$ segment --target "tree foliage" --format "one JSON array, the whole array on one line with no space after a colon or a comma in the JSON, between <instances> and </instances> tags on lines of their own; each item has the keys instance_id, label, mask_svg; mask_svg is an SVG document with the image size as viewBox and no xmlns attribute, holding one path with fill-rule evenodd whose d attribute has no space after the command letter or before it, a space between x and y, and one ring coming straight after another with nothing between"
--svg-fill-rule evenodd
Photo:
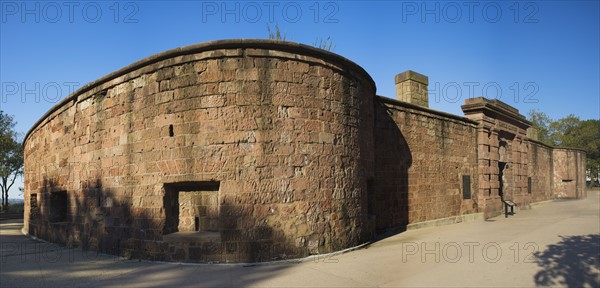
<instances>
[{"instance_id":1,"label":"tree foliage","mask_svg":"<svg viewBox=\"0 0 600 288\"><path fill-rule=\"evenodd\" d=\"M552 122L550 125L550 130L554 133L552 138L556 146L563 147L583 148L584 143L581 142L581 136L579 132L579 127L581 120L573 114L571 114L566 117Z\"/></svg>"},{"instance_id":2,"label":"tree foliage","mask_svg":"<svg viewBox=\"0 0 600 288\"><path fill-rule=\"evenodd\" d=\"M540 111L534 110L530 110L528 114L529 119L532 123L533 128L535 128L537 132L538 140L548 145L555 145L550 137L551 133L550 129L550 125L553 121L546 114Z\"/></svg>"},{"instance_id":3,"label":"tree foliage","mask_svg":"<svg viewBox=\"0 0 600 288\"><path fill-rule=\"evenodd\" d=\"M23 174L23 146L18 140L18 134L13 130L16 123L14 122L12 117L0 110L0 190L2 209L8 209L8 192L14 184L17 177Z\"/></svg>"},{"instance_id":4,"label":"tree foliage","mask_svg":"<svg viewBox=\"0 0 600 288\"><path fill-rule=\"evenodd\" d=\"M579 148L585 150L587 155L587 168L593 176L598 174L600 167L600 120L581 120L573 114L561 119L553 120L541 111L531 110L528 114L533 127L538 131L538 140L548 145L559 147Z\"/></svg>"}]
</instances>

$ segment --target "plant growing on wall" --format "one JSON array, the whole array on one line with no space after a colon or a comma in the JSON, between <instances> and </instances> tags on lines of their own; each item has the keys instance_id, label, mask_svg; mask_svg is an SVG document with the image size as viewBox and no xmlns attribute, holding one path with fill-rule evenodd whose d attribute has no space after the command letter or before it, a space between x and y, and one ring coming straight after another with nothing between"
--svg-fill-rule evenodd
<instances>
[{"instance_id":1,"label":"plant growing on wall","mask_svg":"<svg viewBox=\"0 0 600 288\"><path fill-rule=\"evenodd\" d=\"M326 39L320 38L317 37L312 45L313 46L318 48L321 49L332 52L335 48L332 37L328 36ZM277 22L275 25L275 29L276 30L272 31L270 26L267 22L268 39L275 40L286 40L286 33L282 34Z\"/></svg>"},{"instance_id":2,"label":"plant growing on wall","mask_svg":"<svg viewBox=\"0 0 600 288\"><path fill-rule=\"evenodd\" d=\"M275 31L272 31L270 26L267 22L267 28L269 39L274 40L286 40L286 34L283 34L282 36L280 29L277 22L275 25Z\"/></svg>"},{"instance_id":3,"label":"plant growing on wall","mask_svg":"<svg viewBox=\"0 0 600 288\"><path fill-rule=\"evenodd\" d=\"M329 35L325 40L321 38L317 38L314 43L313 46L314 46L321 49L332 52L335 48L335 45L334 45L331 37Z\"/></svg>"}]
</instances>

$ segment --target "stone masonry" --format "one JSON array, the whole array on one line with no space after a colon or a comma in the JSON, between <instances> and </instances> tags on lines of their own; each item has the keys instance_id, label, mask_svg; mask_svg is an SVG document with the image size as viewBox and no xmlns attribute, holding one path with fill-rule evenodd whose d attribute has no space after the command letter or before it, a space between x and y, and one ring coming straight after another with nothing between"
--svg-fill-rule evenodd
<instances>
[{"instance_id":1,"label":"stone masonry","mask_svg":"<svg viewBox=\"0 0 600 288\"><path fill-rule=\"evenodd\" d=\"M86 85L47 112L25 136L25 233L57 243L133 258L171 261L220 263L270 261L334 252L367 242L380 233L401 230L432 222L442 224L498 215L502 210L501 198L513 200L521 210L534 202L562 197L585 198L584 180L585 152L572 149L554 149L526 137L530 123L513 108L497 100L469 99L463 107L466 118L428 109L427 77L409 70L396 76L397 100L377 96L374 81L360 66L338 55L301 44L267 40L221 40L174 49L146 58Z\"/></svg>"},{"instance_id":2,"label":"stone masonry","mask_svg":"<svg viewBox=\"0 0 600 288\"><path fill-rule=\"evenodd\" d=\"M532 125L515 109L498 100L488 100L484 98L466 99L462 109L468 118L479 122L477 143L479 188L478 199L479 204L488 217L492 217L503 209L501 199L515 201L524 206L529 205L529 198L524 196L527 189L528 158L525 139L527 130Z\"/></svg>"},{"instance_id":3,"label":"stone masonry","mask_svg":"<svg viewBox=\"0 0 600 288\"><path fill-rule=\"evenodd\" d=\"M396 90L396 98L400 101L413 104L424 107L428 107L428 77L413 71L408 70L395 76Z\"/></svg>"}]
</instances>

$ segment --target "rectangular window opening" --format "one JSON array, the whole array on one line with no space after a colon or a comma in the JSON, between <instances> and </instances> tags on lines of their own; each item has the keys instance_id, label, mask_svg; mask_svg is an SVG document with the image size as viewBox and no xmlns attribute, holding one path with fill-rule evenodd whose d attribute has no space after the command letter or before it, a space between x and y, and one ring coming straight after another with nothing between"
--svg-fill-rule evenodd
<instances>
[{"instance_id":1,"label":"rectangular window opening","mask_svg":"<svg viewBox=\"0 0 600 288\"><path fill-rule=\"evenodd\" d=\"M219 232L219 209L218 194L220 183L215 181L200 181L198 182L187 182L171 183L165 184L164 206L166 215L165 225L163 231L164 235L179 232Z\"/></svg>"},{"instance_id":2,"label":"rectangular window opening","mask_svg":"<svg viewBox=\"0 0 600 288\"><path fill-rule=\"evenodd\" d=\"M463 197L463 199L471 199L471 179L470 175L463 175L462 178Z\"/></svg>"},{"instance_id":3,"label":"rectangular window opening","mask_svg":"<svg viewBox=\"0 0 600 288\"><path fill-rule=\"evenodd\" d=\"M38 193L32 193L30 196L30 220L37 219L39 216L40 210L38 205L37 194Z\"/></svg>"},{"instance_id":4,"label":"rectangular window opening","mask_svg":"<svg viewBox=\"0 0 600 288\"><path fill-rule=\"evenodd\" d=\"M528 194L532 194L532 177L528 177L528 184L527 188L528 190Z\"/></svg>"},{"instance_id":5,"label":"rectangular window opening","mask_svg":"<svg viewBox=\"0 0 600 288\"><path fill-rule=\"evenodd\" d=\"M56 192L50 192L50 201L49 218L50 222L64 222L68 221L68 196L66 191L60 191Z\"/></svg>"}]
</instances>

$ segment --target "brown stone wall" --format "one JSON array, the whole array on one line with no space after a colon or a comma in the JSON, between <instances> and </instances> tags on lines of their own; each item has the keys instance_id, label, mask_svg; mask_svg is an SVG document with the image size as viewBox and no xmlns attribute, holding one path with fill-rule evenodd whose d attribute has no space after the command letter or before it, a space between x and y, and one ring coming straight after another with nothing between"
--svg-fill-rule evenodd
<instances>
[{"instance_id":1,"label":"brown stone wall","mask_svg":"<svg viewBox=\"0 0 600 288\"><path fill-rule=\"evenodd\" d=\"M476 128L474 123L466 119L449 115L432 110L385 98L379 96L375 110L375 157L376 163L375 170L374 193L371 214L375 215L378 230L400 227L415 223L477 212L477 205L475 199L477 188L477 163ZM462 175L470 177L471 199L463 199Z\"/></svg>"},{"instance_id":2,"label":"brown stone wall","mask_svg":"<svg viewBox=\"0 0 600 288\"><path fill-rule=\"evenodd\" d=\"M343 57L318 49L288 42L260 40L225 40L205 43L167 51L135 63L87 85L51 109L25 137L25 232L47 240L133 258L195 262L247 262L294 258L336 251L366 242L378 232L400 229L412 224L441 219L445 223L461 221L463 215L481 212L490 218L503 212L501 199L514 201L519 209L528 208L530 203L560 197L585 198L585 152L571 149L554 149L527 138L527 130L531 124L514 108L500 101L481 98L468 99L462 107L466 118L432 110L426 107L427 77L410 71L395 77L400 98L411 103L375 96L375 84L363 69Z\"/></svg>"},{"instance_id":3,"label":"brown stone wall","mask_svg":"<svg viewBox=\"0 0 600 288\"><path fill-rule=\"evenodd\" d=\"M554 172L553 179L554 193L556 198L584 198L587 196L585 188L585 152L579 150L556 148L553 151L553 162Z\"/></svg>"},{"instance_id":4,"label":"brown stone wall","mask_svg":"<svg viewBox=\"0 0 600 288\"><path fill-rule=\"evenodd\" d=\"M203 262L211 261L224 262L263 261L331 252L363 243L371 233L367 212L368 179L372 178L373 152L372 139L374 83L365 71L353 63L339 56L302 45L282 42L254 40L231 40L212 42L168 51L138 62L83 87L44 116L28 134L25 141L25 199L38 198L36 210L27 208L25 215L25 232L41 238L114 254L151 259ZM56 205L65 206L66 218L56 222L49 211ZM54 192L66 196L64 203L49 201ZM214 194L219 206L214 208Z\"/></svg>"},{"instance_id":5,"label":"brown stone wall","mask_svg":"<svg viewBox=\"0 0 600 288\"><path fill-rule=\"evenodd\" d=\"M578 199L587 197L587 193L585 187L585 178L586 156L584 151L575 149L561 148L554 148L535 141L530 141L529 150L530 156L529 162L530 168L529 173L532 180L532 202L542 201L559 198L574 198Z\"/></svg>"},{"instance_id":6,"label":"brown stone wall","mask_svg":"<svg viewBox=\"0 0 600 288\"><path fill-rule=\"evenodd\" d=\"M540 143L532 141L530 141L528 147L529 163L528 167L529 177L531 177L531 192L532 202L536 202L554 199L553 186L554 171L553 164L553 149L550 147Z\"/></svg>"}]
</instances>

